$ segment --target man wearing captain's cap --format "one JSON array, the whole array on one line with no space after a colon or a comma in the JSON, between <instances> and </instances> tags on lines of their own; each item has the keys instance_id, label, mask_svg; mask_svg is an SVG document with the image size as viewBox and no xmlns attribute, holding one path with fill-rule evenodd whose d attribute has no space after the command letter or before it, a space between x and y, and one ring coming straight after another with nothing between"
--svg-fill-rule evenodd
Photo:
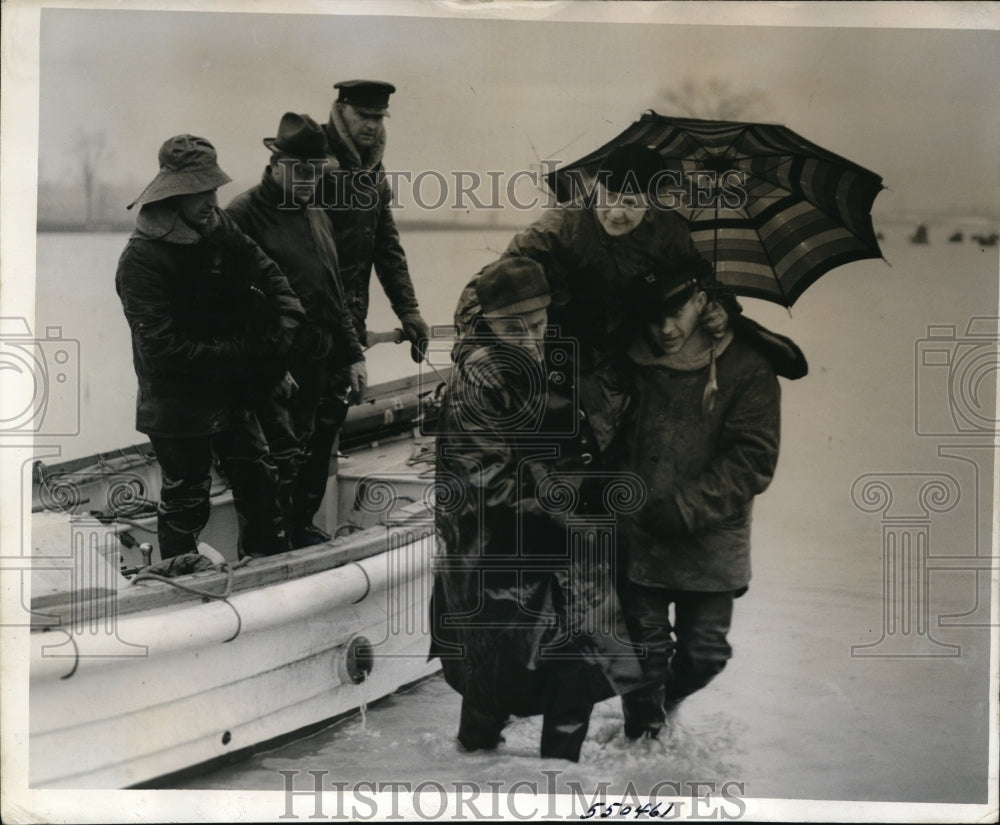
<instances>
[{"instance_id":1,"label":"man wearing captain's cap","mask_svg":"<svg viewBox=\"0 0 1000 825\"><path fill-rule=\"evenodd\" d=\"M414 360L418 362L428 336L428 328L420 313L405 257L390 209L392 193L382 162L386 139L384 120L388 115L389 96L396 90L392 84L367 80L351 80L335 83L338 93L325 128L328 152L338 163L339 171L325 195L325 202L329 205L336 238L342 279L359 335L364 343L369 302L369 284L373 267L411 345Z\"/></svg>"}]
</instances>

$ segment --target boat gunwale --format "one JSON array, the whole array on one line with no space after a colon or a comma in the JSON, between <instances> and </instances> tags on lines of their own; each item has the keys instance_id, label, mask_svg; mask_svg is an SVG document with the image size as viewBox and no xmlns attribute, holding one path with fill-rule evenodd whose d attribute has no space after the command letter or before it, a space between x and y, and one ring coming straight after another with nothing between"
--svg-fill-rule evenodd
<instances>
[{"instance_id":1,"label":"boat gunwale","mask_svg":"<svg viewBox=\"0 0 1000 825\"><path fill-rule=\"evenodd\" d=\"M224 599L228 584L228 595L283 583L373 557L390 550L387 532L405 528L409 541L421 540L434 533L432 508L425 502L417 501L393 511L389 519L327 543L254 559L244 566L196 572L175 577L170 581ZM84 614L93 622L111 615L118 616L180 605L199 600L208 601L211 596L181 589L168 582L146 580L114 590L91 589L85 595L78 592L45 594L31 600L32 632L69 628L77 616Z\"/></svg>"}]
</instances>

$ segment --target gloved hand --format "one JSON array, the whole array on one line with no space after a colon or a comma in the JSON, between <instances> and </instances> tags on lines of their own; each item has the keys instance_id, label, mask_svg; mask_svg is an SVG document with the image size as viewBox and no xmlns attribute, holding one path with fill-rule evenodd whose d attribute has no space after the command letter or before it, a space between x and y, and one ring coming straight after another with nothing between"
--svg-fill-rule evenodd
<instances>
[{"instance_id":1,"label":"gloved hand","mask_svg":"<svg viewBox=\"0 0 1000 825\"><path fill-rule=\"evenodd\" d=\"M368 382L366 364L363 360L351 364L349 368L350 392L350 399L352 403L359 403L366 387Z\"/></svg>"},{"instance_id":2,"label":"gloved hand","mask_svg":"<svg viewBox=\"0 0 1000 825\"><path fill-rule=\"evenodd\" d=\"M277 325L272 325L269 330L255 338L251 337L251 348L255 358L276 361L283 361L292 349L301 322L295 317L283 315L279 317Z\"/></svg>"},{"instance_id":3,"label":"gloved hand","mask_svg":"<svg viewBox=\"0 0 1000 825\"><path fill-rule=\"evenodd\" d=\"M465 380L473 393L480 393L485 390L500 391L504 386L503 376L499 370L495 361L491 359L485 349L477 349L465 355L461 365Z\"/></svg>"},{"instance_id":4,"label":"gloved hand","mask_svg":"<svg viewBox=\"0 0 1000 825\"><path fill-rule=\"evenodd\" d=\"M719 340L724 336L729 326L729 317L724 307L717 302L713 302L706 305L701 315L701 321L705 326L707 330L714 339Z\"/></svg>"},{"instance_id":5,"label":"gloved hand","mask_svg":"<svg viewBox=\"0 0 1000 825\"><path fill-rule=\"evenodd\" d=\"M411 342L411 357L414 362L420 363L426 353L430 332L428 325L418 313L413 313L400 319L405 338Z\"/></svg>"}]
</instances>

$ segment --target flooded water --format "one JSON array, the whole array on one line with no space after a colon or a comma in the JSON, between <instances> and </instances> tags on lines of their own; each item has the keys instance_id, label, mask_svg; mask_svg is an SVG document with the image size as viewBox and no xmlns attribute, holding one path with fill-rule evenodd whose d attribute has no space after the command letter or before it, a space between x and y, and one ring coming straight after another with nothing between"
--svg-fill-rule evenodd
<instances>
[{"instance_id":1,"label":"flooded water","mask_svg":"<svg viewBox=\"0 0 1000 825\"><path fill-rule=\"evenodd\" d=\"M616 700L598 705L579 765L537 759L540 719L517 719L505 730L506 742L493 753L461 754L454 741L460 699L437 676L311 736L185 781L184 788L281 792L288 771L300 771L295 787L311 788L310 769L338 781L532 782L540 789L577 782L591 794L602 781L646 795L660 782L729 784L734 797L985 803L987 788L990 629L988 559L992 537L992 433L996 387L997 250L969 244L909 245L903 227L889 228L882 248L891 264L871 260L836 269L808 290L790 314L781 308L745 301L747 314L796 339L810 360L810 375L798 382L783 382L783 449L774 483L756 504L753 532L754 579L748 594L737 602L731 639L735 657L713 684L683 703L675 728L656 743L626 743ZM79 455L120 445L135 436L131 428L133 382L126 330L113 288L114 266L125 236L44 235L39 237L38 325L62 324L64 335L80 338L83 408ZM431 232L403 235L418 293L431 323L448 323L457 293L467 277L505 245L510 232ZM905 538L926 542L930 555L908 557L924 571L922 580L892 565ZM371 361L373 381L413 369L402 347ZM388 308L380 301L373 310L373 328L392 323ZM968 324L976 317L995 318L986 328Z\"/></svg>"}]
</instances>

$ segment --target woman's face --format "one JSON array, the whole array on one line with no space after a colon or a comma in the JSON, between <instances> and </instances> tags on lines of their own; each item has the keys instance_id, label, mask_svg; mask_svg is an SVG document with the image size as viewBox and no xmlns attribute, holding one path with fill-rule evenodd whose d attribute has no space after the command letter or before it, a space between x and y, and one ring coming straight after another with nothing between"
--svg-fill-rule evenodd
<instances>
[{"instance_id":1,"label":"woman's face","mask_svg":"<svg viewBox=\"0 0 1000 825\"><path fill-rule=\"evenodd\" d=\"M642 195L617 193L606 189L602 184L598 184L597 199L595 207L596 216L603 230L610 236L622 236L630 233L636 229L643 220L649 208L648 200Z\"/></svg>"}]
</instances>

